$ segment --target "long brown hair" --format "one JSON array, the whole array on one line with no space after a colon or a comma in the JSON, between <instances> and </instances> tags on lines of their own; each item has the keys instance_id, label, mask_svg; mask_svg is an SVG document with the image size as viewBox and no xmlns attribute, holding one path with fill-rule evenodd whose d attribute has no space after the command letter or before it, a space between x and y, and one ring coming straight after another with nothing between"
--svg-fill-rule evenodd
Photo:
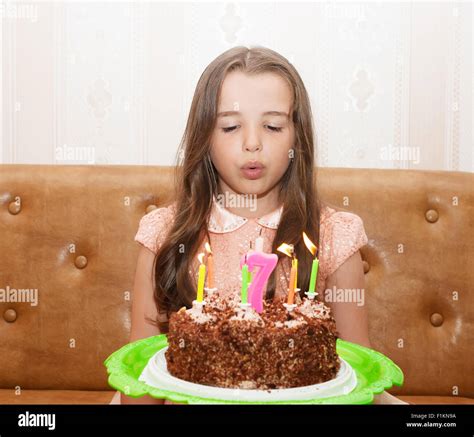
<instances>
[{"instance_id":1,"label":"long brown hair","mask_svg":"<svg viewBox=\"0 0 474 437\"><path fill-rule=\"evenodd\" d=\"M210 141L216 122L218 99L222 84L228 72L238 70L248 74L272 72L286 79L293 91L293 104L292 119L295 129L294 156L280 182L280 199L283 205L283 211L271 250L279 255L279 265L286 256L275 250L283 242L294 245L299 264L298 281L302 293L308 289L312 256L304 244L302 237L303 230L316 245L319 240L319 229L320 207L315 186L313 124L309 98L302 80L295 68L282 56L269 48L239 46L227 50L210 63L201 76L197 84L186 126L179 149L175 184L176 194L176 211L174 222L156 255L154 267L154 297L159 313L169 315L184 306L190 307L196 295L196 280L189 274L198 250L204 240L209 237L207 226L212 206L213 196L218 194L218 175L210 157ZM268 280L266 299L274 298L276 285L275 269ZM167 332L167 324L159 314L157 322L161 332Z\"/></svg>"}]
</instances>

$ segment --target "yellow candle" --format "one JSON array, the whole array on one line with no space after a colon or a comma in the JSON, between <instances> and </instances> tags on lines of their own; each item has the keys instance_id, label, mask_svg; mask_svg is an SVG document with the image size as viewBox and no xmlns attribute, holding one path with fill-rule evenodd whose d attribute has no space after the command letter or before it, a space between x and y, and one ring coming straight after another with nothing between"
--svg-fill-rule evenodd
<instances>
[{"instance_id":1,"label":"yellow candle","mask_svg":"<svg viewBox=\"0 0 474 437\"><path fill-rule=\"evenodd\" d=\"M198 254L198 258L200 262L199 271L198 282L197 295L197 299L195 299L199 302L202 302L203 300L204 281L205 281L206 268L203 262L204 253Z\"/></svg>"}]
</instances>

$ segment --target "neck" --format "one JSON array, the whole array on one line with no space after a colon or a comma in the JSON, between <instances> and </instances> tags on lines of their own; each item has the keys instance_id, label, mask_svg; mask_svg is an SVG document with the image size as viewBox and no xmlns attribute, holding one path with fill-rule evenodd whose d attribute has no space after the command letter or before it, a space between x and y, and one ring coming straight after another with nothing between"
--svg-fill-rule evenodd
<instances>
[{"instance_id":1,"label":"neck","mask_svg":"<svg viewBox=\"0 0 474 437\"><path fill-rule=\"evenodd\" d=\"M218 189L218 194L225 197L221 198L231 200L222 205L231 212L242 217L249 218L258 218L266 215L277 209L281 203L279 200L279 189L278 185L264 193L258 195L238 193L230 188L228 185L221 181L219 182Z\"/></svg>"}]
</instances>

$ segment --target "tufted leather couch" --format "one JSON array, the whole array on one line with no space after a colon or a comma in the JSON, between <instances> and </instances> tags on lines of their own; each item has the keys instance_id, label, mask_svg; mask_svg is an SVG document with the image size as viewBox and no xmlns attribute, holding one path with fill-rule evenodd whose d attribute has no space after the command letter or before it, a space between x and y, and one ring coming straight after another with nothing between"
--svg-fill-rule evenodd
<instances>
[{"instance_id":1,"label":"tufted leather couch","mask_svg":"<svg viewBox=\"0 0 474 437\"><path fill-rule=\"evenodd\" d=\"M131 303L130 295L139 245L133 240L140 218L148 211L172 201L172 168L145 166L65 166L0 164L0 289L25 289L28 302L0 301L0 403L109 403L114 393L108 386L103 360L113 351L128 342ZM473 341L474 327L474 175L468 173L424 171L323 168L318 170L318 185L321 197L334 207L355 212L363 218L369 243L362 251L367 281L366 299L370 322L370 335L373 346L393 359L405 372L404 386L389 391L393 394L413 403L474 403ZM34 306L34 288L38 299Z\"/></svg>"}]
</instances>

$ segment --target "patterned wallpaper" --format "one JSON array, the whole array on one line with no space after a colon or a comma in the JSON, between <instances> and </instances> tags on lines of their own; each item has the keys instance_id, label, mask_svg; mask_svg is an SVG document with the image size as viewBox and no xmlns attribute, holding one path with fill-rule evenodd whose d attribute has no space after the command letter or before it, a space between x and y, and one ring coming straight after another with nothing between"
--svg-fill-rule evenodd
<instances>
[{"instance_id":1,"label":"patterned wallpaper","mask_svg":"<svg viewBox=\"0 0 474 437\"><path fill-rule=\"evenodd\" d=\"M299 71L310 93L315 122L319 166L386 168L402 168L474 171L473 118L473 5L469 2L395 2L391 3L293 2L50 2L14 2L2 0L0 4L1 120L0 162L12 163L111 164L173 164L197 80L207 64L224 50L236 45L263 45L278 51L289 59Z\"/></svg>"}]
</instances>

